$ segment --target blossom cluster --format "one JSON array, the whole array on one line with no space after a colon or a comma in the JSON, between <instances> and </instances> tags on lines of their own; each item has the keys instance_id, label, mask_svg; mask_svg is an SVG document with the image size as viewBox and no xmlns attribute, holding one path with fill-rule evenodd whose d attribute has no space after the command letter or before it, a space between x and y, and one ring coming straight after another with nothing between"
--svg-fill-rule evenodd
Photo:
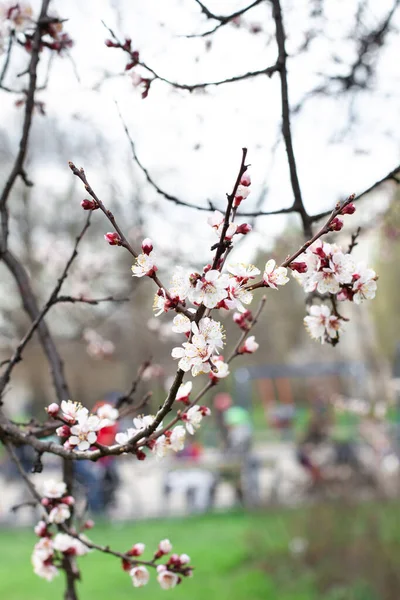
<instances>
[{"instance_id":1,"label":"blossom cluster","mask_svg":"<svg viewBox=\"0 0 400 600\"><path fill-rule=\"evenodd\" d=\"M377 276L374 270L367 267L364 262L356 263L350 253L344 253L340 246L318 240L302 254L293 272L293 276L302 286L306 293L318 293L322 295L328 295L333 302L333 313L327 305L313 306L309 309L309 314L304 320L306 327L312 338L322 342L336 343L343 328L343 319L336 310L336 302L350 301L359 304L365 300L374 299L377 287Z\"/></svg>"},{"instance_id":2,"label":"blossom cluster","mask_svg":"<svg viewBox=\"0 0 400 600\"><path fill-rule=\"evenodd\" d=\"M193 568L189 565L190 561L190 557L186 554L179 555L174 553L169 558L164 564L159 563L156 567L157 575L157 581L162 589L170 589L174 587L182 581L182 577L192 576ZM135 557L142 556L146 546L142 543L136 543L126 554L126 558L122 559L122 568L129 573L132 579L132 583L134 587L142 587L148 583L150 579L150 573L148 569L145 565L138 565L132 566L135 562ZM153 563L165 557L172 552L172 544L167 538L159 542L158 547L153 557Z\"/></svg>"},{"instance_id":3,"label":"blossom cluster","mask_svg":"<svg viewBox=\"0 0 400 600\"><path fill-rule=\"evenodd\" d=\"M81 540L66 533L58 532L54 534L51 527L61 525L70 519L71 515L70 508L75 502L73 497L67 494L66 485L63 481L46 480L43 485L41 503L45 510L45 516L37 524L34 529L35 533L40 539L34 546L31 560L35 574L50 581L58 575L63 556L81 556L88 553L89 549Z\"/></svg>"},{"instance_id":4,"label":"blossom cluster","mask_svg":"<svg viewBox=\"0 0 400 600\"><path fill-rule=\"evenodd\" d=\"M9 2L0 4L0 54L4 52L7 38L13 34L24 34L23 38L18 40L28 53L32 50L33 38L33 30L35 26L35 21L32 8L28 3L20 2ZM50 15L47 24L42 26L43 35L48 37L42 37L40 51L45 47L57 52L59 55L64 50L69 48L74 44L69 35L63 31L63 21L54 15Z\"/></svg>"},{"instance_id":5,"label":"blossom cluster","mask_svg":"<svg viewBox=\"0 0 400 600\"><path fill-rule=\"evenodd\" d=\"M80 403L69 401L62 401L60 406L56 403L50 404L46 410L51 417L56 418L64 423L55 431L61 439L65 440L63 444L65 449L84 451L89 449L97 440L97 432L101 429L111 425L119 418L118 410L107 404L103 404L98 410L96 415L90 414L88 409L83 407Z\"/></svg>"}]
</instances>

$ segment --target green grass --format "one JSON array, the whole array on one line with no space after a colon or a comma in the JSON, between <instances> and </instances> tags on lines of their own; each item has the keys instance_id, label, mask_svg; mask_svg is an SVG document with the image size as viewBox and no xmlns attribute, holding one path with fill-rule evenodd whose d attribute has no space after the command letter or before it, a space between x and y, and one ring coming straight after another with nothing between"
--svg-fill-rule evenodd
<instances>
[{"instance_id":1,"label":"green grass","mask_svg":"<svg viewBox=\"0 0 400 600\"><path fill-rule=\"evenodd\" d=\"M119 559L95 552L79 559L83 581L79 584L80 600L128 600L134 597L146 600L156 600L168 594L176 599L206 600L391 600L392 596L379 595L380 586L385 577L384 569L389 567L392 576L400 562L400 524L397 505L389 505L378 513L375 506L347 509L315 508L284 512L280 511L218 514L178 519L119 524L100 523L90 532L93 540L124 552L138 541L145 542L147 549L144 558L149 557L161 538L168 537L174 545L174 551L189 554L195 567L194 577L186 580L174 590L166 592L159 589L153 571L151 583L145 588L136 590L132 588L129 575L120 568ZM57 600L62 598L63 581L61 576L49 583L33 575L30 564L30 555L36 538L30 530L2 530L0 537L0 600ZM306 537L310 546L304 556L293 556L287 548L292 537ZM391 576L394 598L400 598L400 583ZM372 516L374 532L372 540L370 526ZM344 563L352 564L348 574ZM378 576L371 580L371 572ZM376 554L369 555L376 547Z\"/></svg>"}]
</instances>

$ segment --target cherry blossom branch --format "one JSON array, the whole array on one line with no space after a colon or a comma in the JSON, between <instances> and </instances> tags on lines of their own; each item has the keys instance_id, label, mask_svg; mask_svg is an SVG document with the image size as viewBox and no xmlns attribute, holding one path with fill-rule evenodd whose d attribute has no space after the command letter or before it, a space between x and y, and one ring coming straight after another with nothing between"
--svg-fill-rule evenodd
<instances>
[{"instance_id":1,"label":"cherry blossom branch","mask_svg":"<svg viewBox=\"0 0 400 600\"><path fill-rule=\"evenodd\" d=\"M354 194L352 194L342 203L337 202L335 209L330 214L329 218L317 233L312 238L308 240L294 253L281 263L280 267L287 267L299 256L304 252L316 241L321 237L331 231L330 226L336 217L338 217L346 206L354 201ZM253 290L261 287L265 287L265 282L262 280L244 287L248 290Z\"/></svg>"},{"instance_id":2,"label":"cherry blossom branch","mask_svg":"<svg viewBox=\"0 0 400 600\"><path fill-rule=\"evenodd\" d=\"M68 164L73 174L79 178L83 182L85 189L93 199L96 205L103 213L110 222L114 228L119 237L118 244L128 250L133 257L137 259L138 255L128 241L126 237L117 223L115 218L112 212L106 208L104 204L96 194L88 182L83 168L78 169L71 160ZM155 282L159 289L160 289L165 293L166 297L170 299L169 293L166 287L162 284L155 271L148 276ZM177 305L174 310L188 316L191 320L193 317L192 313L188 312L183 306Z\"/></svg>"},{"instance_id":3,"label":"cherry blossom branch","mask_svg":"<svg viewBox=\"0 0 400 600\"><path fill-rule=\"evenodd\" d=\"M351 241L348 248L347 252L349 255L358 244L358 238L361 232L361 227L358 227L356 231L357 232L352 233L351 237Z\"/></svg>"},{"instance_id":4,"label":"cherry blossom branch","mask_svg":"<svg viewBox=\"0 0 400 600\"><path fill-rule=\"evenodd\" d=\"M33 37L32 43L31 58L28 69L29 77L29 84L26 98L24 118L22 134L19 144L19 150L11 172L6 182L0 197L1 230L0 249L0 257L7 250L8 232L8 214L7 201L16 180L19 176L24 180L25 184L29 184L24 169L24 163L27 151L29 137L35 103L35 97L37 81L37 70L40 58L40 50L42 34L42 23L46 20L48 7L51 0L42 0L42 3L39 17Z\"/></svg>"},{"instance_id":5,"label":"cherry blossom branch","mask_svg":"<svg viewBox=\"0 0 400 600\"><path fill-rule=\"evenodd\" d=\"M266 75L270 78L279 68L278 63L266 67L266 68L254 71L250 71L246 73L226 78L222 80L194 83L196 84L186 84L170 80L159 74L151 67L144 62L136 59L135 65L141 66L153 76L153 79L149 80L149 85L155 80L161 81L175 88L191 92L198 89L204 89L213 86L218 86L245 80L263 75ZM110 34L114 41L112 44L114 48L119 48L127 53L132 58L130 49L120 41L113 31L103 21L103 24Z\"/></svg>"},{"instance_id":6,"label":"cherry blossom branch","mask_svg":"<svg viewBox=\"0 0 400 600\"><path fill-rule=\"evenodd\" d=\"M202 13L206 15L207 18L219 21L217 25L211 29L201 34L196 34L188 35L184 36L188 38L201 37L205 37L212 34L222 27L226 25L232 21L238 18L250 10L257 5L265 0L255 0L249 5L227 16L217 15L213 13L199 0L194 0L200 7Z\"/></svg>"},{"instance_id":7,"label":"cherry blossom branch","mask_svg":"<svg viewBox=\"0 0 400 600\"><path fill-rule=\"evenodd\" d=\"M210 380L187 406L184 410L178 412L177 416L173 418L170 422L159 431L155 432L150 439L155 439L164 434L169 430L177 423L181 420L183 414L187 413L189 409L196 405L205 394L216 385L215 381ZM234 360L234 358L240 355L239 350L245 341L246 339L257 323L260 315L266 303L266 296L264 295L261 300L251 323L246 331L245 330L238 340L232 352L226 362L229 364Z\"/></svg>"}]
</instances>

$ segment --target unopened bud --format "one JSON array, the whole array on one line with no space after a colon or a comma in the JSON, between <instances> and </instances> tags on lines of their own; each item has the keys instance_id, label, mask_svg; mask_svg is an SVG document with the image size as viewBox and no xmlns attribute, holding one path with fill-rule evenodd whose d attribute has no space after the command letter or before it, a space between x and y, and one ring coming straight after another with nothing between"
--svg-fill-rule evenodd
<instances>
[{"instance_id":1,"label":"unopened bud","mask_svg":"<svg viewBox=\"0 0 400 600\"><path fill-rule=\"evenodd\" d=\"M95 523L92 519L88 519L84 522L83 527L83 529L87 529L88 530L93 528L95 524Z\"/></svg>"},{"instance_id":2,"label":"unopened bud","mask_svg":"<svg viewBox=\"0 0 400 600\"><path fill-rule=\"evenodd\" d=\"M250 174L246 171L242 176L240 182L241 185L246 187L249 186L250 186L251 182Z\"/></svg>"},{"instance_id":3,"label":"unopened bud","mask_svg":"<svg viewBox=\"0 0 400 600\"><path fill-rule=\"evenodd\" d=\"M70 506L74 505L75 503L75 499L73 498L74 497L70 495L62 498L62 503L67 505Z\"/></svg>"},{"instance_id":4,"label":"unopened bud","mask_svg":"<svg viewBox=\"0 0 400 600\"><path fill-rule=\"evenodd\" d=\"M201 413L203 417L212 415L211 414L211 409L205 406L200 406L199 408Z\"/></svg>"},{"instance_id":5,"label":"unopened bud","mask_svg":"<svg viewBox=\"0 0 400 600\"><path fill-rule=\"evenodd\" d=\"M249 224L246 223L239 225L236 230L236 233L245 235L252 231L252 226Z\"/></svg>"},{"instance_id":6,"label":"unopened bud","mask_svg":"<svg viewBox=\"0 0 400 600\"><path fill-rule=\"evenodd\" d=\"M81 207L85 210L95 210L99 208L98 204L95 201L87 199L83 199L81 203Z\"/></svg>"},{"instance_id":7,"label":"unopened bud","mask_svg":"<svg viewBox=\"0 0 400 600\"><path fill-rule=\"evenodd\" d=\"M153 248L153 244L151 239L149 238L147 238L143 240L142 245L142 250L144 254L148 255L152 252Z\"/></svg>"},{"instance_id":8,"label":"unopened bud","mask_svg":"<svg viewBox=\"0 0 400 600\"><path fill-rule=\"evenodd\" d=\"M117 47L120 45L118 44L117 44L111 40L109 39L108 38L105 42L105 45L108 47Z\"/></svg>"},{"instance_id":9,"label":"unopened bud","mask_svg":"<svg viewBox=\"0 0 400 600\"><path fill-rule=\"evenodd\" d=\"M165 539L160 541L158 547L158 551L162 553L163 554L167 554L171 552L172 550L172 545L169 540L170 539Z\"/></svg>"},{"instance_id":10,"label":"unopened bud","mask_svg":"<svg viewBox=\"0 0 400 600\"><path fill-rule=\"evenodd\" d=\"M105 240L111 245L121 245L121 239L118 233L114 232L109 232L104 235Z\"/></svg>"},{"instance_id":11,"label":"unopened bud","mask_svg":"<svg viewBox=\"0 0 400 600\"><path fill-rule=\"evenodd\" d=\"M137 450L136 452L136 456L138 460L142 461L146 459L146 453L141 450Z\"/></svg>"},{"instance_id":12,"label":"unopened bud","mask_svg":"<svg viewBox=\"0 0 400 600\"><path fill-rule=\"evenodd\" d=\"M136 543L127 553L127 555L132 556L141 556L143 553L145 549L145 544L141 543Z\"/></svg>"},{"instance_id":13,"label":"unopened bud","mask_svg":"<svg viewBox=\"0 0 400 600\"><path fill-rule=\"evenodd\" d=\"M341 213L342 215L349 214L354 214L354 213L356 210L356 208L354 204L353 203L349 203L342 209Z\"/></svg>"},{"instance_id":14,"label":"unopened bud","mask_svg":"<svg viewBox=\"0 0 400 600\"><path fill-rule=\"evenodd\" d=\"M179 557L179 558L181 565L184 565L190 563L190 557L186 554L181 554Z\"/></svg>"},{"instance_id":15,"label":"unopened bud","mask_svg":"<svg viewBox=\"0 0 400 600\"><path fill-rule=\"evenodd\" d=\"M49 416L53 417L57 416L58 413L60 408L58 404L56 403L51 403L46 409L46 410L49 415Z\"/></svg>"},{"instance_id":16,"label":"unopened bud","mask_svg":"<svg viewBox=\"0 0 400 600\"><path fill-rule=\"evenodd\" d=\"M70 435L70 427L66 425L62 425L56 429L56 435L62 438L68 438Z\"/></svg>"},{"instance_id":17,"label":"unopened bud","mask_svg":"<svg viewBox=\"0 0 400 600\"><path fill-rule=\"evenodd\" d=\"M341 218L337 217L335 217L332 221L329 226L329 229L332 231L339 231L342 229L343 225L343 221Z\"/></svg>"},{"instance_id":18,"label":"unopened bud","mask_svg":"<svg viewBox=\"0 0 400 600\"><path fill-rule=\"evenodd\" d=\"M308 268L306 263L304 262L293 262L289 264L289 268L300 273L304 273L308 271L307 270Z\"/></svg>"}]
</instances>

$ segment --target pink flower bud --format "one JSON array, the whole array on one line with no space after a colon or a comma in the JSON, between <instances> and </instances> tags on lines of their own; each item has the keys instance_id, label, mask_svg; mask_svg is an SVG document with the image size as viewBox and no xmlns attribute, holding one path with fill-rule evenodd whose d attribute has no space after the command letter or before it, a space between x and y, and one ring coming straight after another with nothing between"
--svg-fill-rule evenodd
<instances>
[{"instance_id":1,"label":"pink flower bud","mask_svg":"<svg viewBox=\"0 0 400 600\"><path fill-rule=\"evenodd\" d=\"M81 201L81 207L85 210L95 210L99 208L98 204L93 200L85 199Z\"/></svg>"},{"instance_id":2,"label":"pink flower bud","mask_svg":"<svg viewBox=\"0 0 400 600\"><path fill-rule=\"evenodd\" d=\"M343 225L343 220L339 217L335 217L330 224L329 229L332 231L339 231L342 229Z\"/></svg>"},{"instance_id":3,"label":"pink flower bud","mask_svg":"<svg viewBox=\"0 0 400 600\"><path fill-rule=\"evenodd\" d=\"M158 546L158 550L163 554L167 554L171 552L172 550L172 545L169 540L170 539L163 539L165 540L161 540Z\"/></svg>"},{"instance_id":4,"label":"pink flower bud","mask_svg":"<svg viewBox=\"0 0 400 600\"><path fill-rule=\"evenodd\" d=\"M151 239L149 238L147 238L143 240L142 245L142 250L144 254L148 255L152 252L153 248L153 244Z\"/></svg>"},{"instance_id":5,"label":"pink flower bud","mask_svg":"<svg viewBox=\"0 0 400 600\"><path fill-rule=\"evenodd\" d=\"M247 353L251 354L255 352L258 349L259 345L256 341L255 343L255 338L254 336L250 336L250 337L246 339L244 344L239 348L238 353L241 354Z\"/></svg>"},{"instance_id":6,"label":"pink flower bud","mask_svg":"<svg viewBox=\"0 0 400 600\"><path fill-rule=\"evenodd\" d=\"M57 416L58 413L60 409L59 405L56 403L51 403L46 409L46 410L49 415L49 416L53 417Z\"/></svg>"},{"instance_id":7,"label":"pink flower bud","mask_svg":"<svg viewBox=\"0 0 400 600\"><path fill-rule=\"evenodd\" d=\"M236 232L237 234L241 234L245 235L252 231L252 226L249 224L245 223L238 226Z\"/></svg>"},{"instance_id":8,"label":"pink flower bud","mask_svg":"<svg viewBox=\"0 0 400 600\"><path fill-rule=\"evenodd\" d=\"M66 425L62 425L56 429L56 434L61 438L68 438L70 435L70 427Z\"/></svg>"},{"instance_id":9,"label":"pink flower bud","mask_svg":"<svg viewBox=\"0 0 400 600\"><path fill-rule=\"evenodd\" d=\"M200 406L199 408L201 413L203 417L212 415L211 414L211 410L208 407L204 406Z\"/></svg>"},{"instance_id":10,"label":"pink flower bud","mask_svg":"<svg viewBox=\"0 0 400 600\"><path fill-rule=\"evenodd\" d=\"M246 171L242 176L241 181L240 179L240 184L246 187L249 186L250 186L251 182L250 174Z\"/></svg>"},{"instance_id":11,"label":"pink flower bud","mask_svg":"<svg viewBox=\"0 0 400 600\"><path fill-rule=\"evenodd\" d=\"M190 563L190 557L186 554L181 554L179 557L181 565L184 565Z\"/></svg>"},{"instance_id":12,"label":"pink flower bud","mask_svg":"<svg viewBox=\"0 0 400 600\"><path fill-rule=\"evenodd\" d=\"M289 268L300 273L303 273L307 272L307 264L304 262L293 262L289 264Z\"/></svg>"},{"instance_id":13,"label":"pink flower bud","mask_svg":"<svg viewBox=\"0 0 400 600\"><path fill-rule=\"evenodd\" d=\"M50 505L51 503L49 499L47 498L42 498L41 502L42 506L46 507Z\"/></svg>"},{"instance_id":14,"label":"pink flower bud","mask_svg":"<svg viewBox=\"0 0 400 600\"><path fill-rule=\"evenodd\" d=\"M127 553L127 555L132 556L141 556L143 553L145 549L145 544L141 543L136 543Z\"/></svg>"},{"instance_id":15,"label":"pink flower bud","mask_svg":"<svg viewBox=\"0 0 400 600\"><path fill-rule=\"evenodd\" d=\"M168 561L168 565L173 565L180 566L180 559L178 554L175 553L171 555Z\"/></svg>"},{"instance_id":16,"label":"pink flower bud","mask_svg":"<svg viewBox=\"0 0 400 600\"><path fill-rule=\"evenodd\" d=\"M62 503L67 505L70 506L74 505L75 504L75 500L73 496L70 495L62 498Z\"/></svg>"},{"instance_id":17,"label":"pink flower bud","mask_svg":"<svg viewBox=\"0 0 400 600\"><path fill-rule=\"evenodd\" d=\"M117 44L111 40L109 39L108 38L105 42L105 45L108 47L117 47L120 45L118 44Z\"/></svg>"},{"instance_id":18,"label":"pink flower bud","mask_svg":"<svg viewBox=\"0 0 400 600\"><path fill-rule=\"evenodd\" d=\"M354 213L356 210L356 208L354 204L353 203L349 203L342 209L341 213L342 215L349 214L354 214Z\"/></svg>"},{"instance_id":19,"label":"pink flower bud","mask_svg":"<svg viewBox=\"0 0 400 600\"><path fill-rule=\"evenodd\" d=\"M90 529L91 529L95 526L95 522L91 519L87 519L83 525L83 529L89 530Z\"/></svg>"},{"instance_id":20,"label":"pink flower bud","mask_svg":"<svg viewBox=\"0 0 400 600\"><path fill-rule=\"evenodd\" d=\"M121 239L118 233L114 232L109 232L104 235L105 240L111 245L121 245Z\"/></svg>"},{"instance_id":21,"label":"pink flower bud","mask_svg":"<svg viewBox=\"0 0 400 600\"><path fill-rule=\"evenodd\" d=\"M136 456L138 460L142 461L146 459L146 453L141 450L137 450L136 452Z\"/></svg>"},{"instance_id":22,"label":"pink flower bud","mask_svg":"<svg viewBox=\"0 0 400 600\"><path fill-rule=\"evenodd\" d=\"M34 529L35 534L39 537L46 537L48 533L47 528L47 524L43 521L42 520L38 522Z\"/></svg>"}]
</instances>

